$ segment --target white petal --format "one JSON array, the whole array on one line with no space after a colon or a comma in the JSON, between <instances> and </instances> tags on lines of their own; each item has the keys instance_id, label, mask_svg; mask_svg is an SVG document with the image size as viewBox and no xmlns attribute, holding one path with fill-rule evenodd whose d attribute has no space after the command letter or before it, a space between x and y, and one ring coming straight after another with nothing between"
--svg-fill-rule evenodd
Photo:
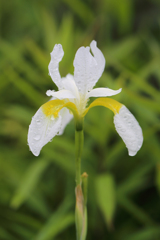
<instances>
[{"instance_id":1,"label":"white petal","mask_svg":"<svg viewBox=\"0 0 160 240\"><path fill-rule=\"evenodd\" d=\"M142 130L139 124L135 118L127 108L123 105L119 112L119 114L116 114L114 117L114 121L115 127L118 133L126 145L126 146L128 149L129 155L132 156L136 155L137 151L141 148L143 141L143 137Z\"/></svg>"},{"instance_id":2,"label":"white petal","mask_svg":"<svg viewBox=\"0 0 160 240\"><path fill-rule=\"evenodd\" d=\"M73 65L74 65L74 78L79 91L81 92L79 93L85 94L93 88L93 87L101 76L104 70L105 64L105 60L103 55L101 51L97 48L96 43L96 41L92 41L90 45L94 56L91 55L89 47L80 47L76 53Z\"/></svg>"},{"instance_id":3,"label":"white petal","mask_svg":"<svg viewBox=\"0 0 160 240\"><path fill-rule=\"evenodd\" d=\"M31 123L29 127L28 136L28 142L30 149L35 156L38 156L43 146L46 144L60 131L61 127L62 120L61 119L61 115L58 116L60 117L54 118L50 117L46 117L41 108L39 108L39 109L33 117Z\"/></svg>"},{"instance_id":4,"label":"white petal","mask_svg":"<svg viewBox=\"0 0 160 240\"><path fill-rule=\"evenodd\" d=\"M58 134L59 135L63 134L64 130L66 126L71 120L73 118L73 114L71 114L67 108L63 108L60 112L62 119L61 124L61 128Z\"/></svg>"},{"instance_id":5,"label":"white petal","mask_svg":"<svg viewBox=\"0 0 160 240\"><path fill-rule=\"evenodd\" d=\"M52 52L51 53L51 60L48 67L49 71L49 75L50 75L53 81L57 86L60 90L61 88L61 77L59 71L59 62L62 60L64 53L63 49L61 44L56 44L54 47Z\"/></svg>"},{"instance_id":6,"label":"white petal","mask_svg":"<svg viewBox=\"0 0 160 240\"><path fill-rule=\"evenodd\" d=\"M91 97L106 97L115 95L121 92L122 88L121 88L118 90L114 90L107 88L94 88L96 89L92 89L91 91L87 93L86 97L87 99Z\"/></svg>"},{"instance_id":7,"label":"white petal","mask_svg":"<svg viewBox=\"0 0 160 240\"><path fill-rule=\"evenodd\" d=\"M79 99L80 98L78 89L74 80L73 76L70 74L69 74L64 78L62 78L62 84L63 88L72 92L72 93L75 97L75 98Z\"/></svg>"},{"instance_id":8,"label":"white petal","mask_svg":"<svg viewBox=\"0 0 160 240\"><path fill-rule=\"evenodd\" d=\"M74 96L73 93L71 91L67 90L62 90L55 92L57 91L53 91L49 90L46 92L47 96L51 96L62 100L62 99L66 99L67 98L71 99L75 98L75 94Z\"/></svg>"}]
</instances>

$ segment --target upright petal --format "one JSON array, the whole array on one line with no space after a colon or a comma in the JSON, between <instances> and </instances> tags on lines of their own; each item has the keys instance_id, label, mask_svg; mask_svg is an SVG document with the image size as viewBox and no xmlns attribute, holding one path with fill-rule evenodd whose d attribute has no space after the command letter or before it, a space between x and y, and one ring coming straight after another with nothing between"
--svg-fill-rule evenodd
<instances>
[{"instance_id":1,"label":"upright petal","mask_svg":"<svg viewBox=\"0 0 160 240\"><path fill-rule=\"evenodd\" d=\"M49 75L50 75L53 81L57 86L60 90L62 88L61 83L61 77L59 71L59 62L62 60L64 53L63 49L61 44L56 44L54 47L52 52L51 53L51 60L48 67L49 71Z\"/></svg>"},{"instance_id":2,"label":"upright petal","mask_svg":"<svg viewBox=\"0 0 160 240\"><path fill-rule=\"evenodd\" d=\"M137 151L141 148L143 141L143 136L141 126L140 128L139 124L135 118L127 108L123 105L119 111L114 117L114 121L115 127L118 133L126 145L126 146L128 149L129 155L132 156L136 155Z\"/></svg>"},{"instance_id":3,"label":"upright petal","mask_svg":"<svg viewBox=\"0 0 160 240\"><path fill-rule=\"evenodd\" d=\"M38 156L43 146L46 144L60 131L61 127L62 119L60 114L59 117L55 118L53 116L51 117L47 117L44 113L41 106L33 117L31 123L29 127L28 136L28 142L30 149L35 156Z\"/></svg>"},{"instance_id":4,"label":"upright petal","mask_svg":"<svg viewBox=\"0 0 160 240\"><path fill-rule=\"evenodd\" d=\"M68 75L64 78L62 78L62 84L63 88L72 92L72 93L75 97L75 98L79 99L80 98L78 89L74 80L74 79L73 75L69 74L66 74Z\"/></svg>"},{"instance_id":5,"label":"upright petal","mask_svg":"<svg viewBox=\"0 0 160 240\"><path fill-rule=\"evenodd\" d=\"M93 53L93 55L91 55L89 47L80 47L76 53L73 65L74 65L74 78L79 91L81 92L79 93L85 94L92 89L98 80L101 76L104 70L105 64L105 60L103 55L101 51L97 48L96 43L96 41L92 41L90 45Z\"/></svg>"}]
</instances>

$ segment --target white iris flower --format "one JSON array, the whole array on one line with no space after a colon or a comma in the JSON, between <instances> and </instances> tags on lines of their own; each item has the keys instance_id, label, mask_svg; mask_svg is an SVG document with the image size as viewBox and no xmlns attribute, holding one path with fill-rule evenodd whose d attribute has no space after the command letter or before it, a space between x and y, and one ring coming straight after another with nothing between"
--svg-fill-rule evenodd
<instances>
[{"instance_id":1,"label":"white iris flower","mask_svg":"<svg viewBox=\"0 0 160 240\"><path fill-rule=\"evenodd\" d=\"M33 117L29 127L28 138L28 142L30 149L35 156L38 156L43 146L49 142L54 136L62 134L66 126L70 121L74 115L76 123L81 122L84 117L90 108L98 105L106 107L114 112L114 122L116 130L126 145L130 156L134 156L141 147L143 140L142 130L134 116L131 113L124 105L112 99L105 97L115 95L121 92L121 89L115 91L108 88L97 88L93 89L94 86L103 73L105 65L105 59L101 51L96 47L96 41L92 41L89 47L80 47L75 56L74 63L74 75L69 74L62 79L59 72L59 62L61 61L64 54L62 47L60 44L55 45L53 50L51 53L51 60L49 64L49 73L53 81L58 87L59 91L48 90L46 94L53 97L48 102L41 106ZM94 100L87 108L87 102L90 97L101 97ZM93 54L90 53L90 47Z\"/></svg>"}]
</instances>

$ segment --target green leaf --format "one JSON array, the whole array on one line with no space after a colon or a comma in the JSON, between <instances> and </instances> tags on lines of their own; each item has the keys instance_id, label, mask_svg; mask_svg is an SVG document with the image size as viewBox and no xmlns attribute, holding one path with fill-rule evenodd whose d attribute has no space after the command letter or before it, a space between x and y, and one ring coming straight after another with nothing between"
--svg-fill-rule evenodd
<instances>
[{"instance_id":1,"label":"green leaf","mask_svg":"<svg viewBox=\"0 0 160 240\"><path fill-rule=\"evenodd\" d=\"M134 169L135 170L131 173L129 175L121 184L119 184L117 192L121 194L127 194L131 192L133 193L133 192L137 191L142 188L142 185L144 188L146 181L146 174L150 172L154 167L154 163L152 162L145 165L144 167L144 163L138 166L138 168Z\"/></svg>"},{"instance_id":2,"label":"green leaf","mask_svg":"<svg viewBox=\"0 0 160 240\"><path fill-rule=\"evenodd\" d=\"M156 184L159 192L160 194L160 164L157 164L156 171Z\"/></svg>"},{"instance_id":3,"label":"green leaf","mask_svg":"<svg viewBox=\"0 0 160 240\"><path fill-rule=\"evenodd\" d=\"M93 21L94 17L94 16L91 10L90 9L83 1L79 0L62 0L67 4L68 4L71 9L81 18L84 23L88 23L92 21Z\"/></svg>"},{"instance_id":4,"label":"green leaf","mask_svg":"<svg viewBox=\"0 0 160 240\"><path fill-rule=\"evenodd\" d=\"M141 223L146 225L147 226L154 225L154 222L148 214L141 208L135 204L128 198L122 194L118 194L118 196L117 200L120 205L125 209Z\"/></svg>"},{"instance_id":5,"label":"green leaf","mask_svg":"<svg viewBox=\"0 0 160 240\"><path fill-rule=\"evenodd\" d=\"M16 240L16 238L11 235L2 227L0 227L0 237L1 239L10 240Z\"/></svg>"},{"instance_id":6,"label":"green leaf","mask_svg":"<svg viewBox=\"0 0 160 240\"><path fill-rule=\"evenodd\" d=\"M54 212L38 233L33 239L34 240L50 240L54 239L55 236L63 231L64 231L64 229L73 224L75 220L75 218L74 214L68 212L72 204L72 201L68 196L64 201L59 207L57 211Z\"/></svg>"},{"instance_id":7,"label":"green leaf","mask_svg":"<svg viewBox=\"0 0 160 240\"><path fill-rule=\"evenodd\" d=\"M43 96L36 90L35 89L35 88L22 78L10 67L8 70L7 74L6 72L6 77L8 77L9 81L13 83L20 91L20 92L24 94L23 95L27 97L30 102L36 106L40 106L40 102L41 104L43 100Z\"/></svg>"},{"instance_id":8,"label":"green leaf","mask_svg":"<svg viewBox=\"0 0 160 240\"><path fill-rule=\"evenodd\" d=\"M116 198L115 187L115 183L112 175L110 174L103 174L105 175L101 175L96 178L96 188L97 202L99 207L103 214L107 224L109 228L111 228L115 210L116 204Z\"/></svg>"},{"instance_id":9,"label":"green leaf","mask_svg":"<svg viewBox=\"0 0 160 240\"><path fill-rule=\"evenodd\" d=\"M151 228L147 228L139 231L135 233L131 233L133 234L127 236L124 240L149 240L158 239L156 240L160 239L160 228L158 227L149 227Z\"/></svg>"},{"instance_id":10,"label":"green leaf","mask_svg":"<svg viewBox=\"0 0 160 240\"><path fill-rule=\"evenodd\" d=\"M107 48L104 52L103 50L104 56L108 57L107 56L109 57L105 59L107 60L105 61L111 61L110 57L111 58L115 60L114 61L118 59L121 59L128 55L133 51L135 50L135 49L138 45L140 41L140 39L136 36L131 36L125 39L123 39L123 41L116 43L114 43L109 49Z\"/></svg>"},{"instance_id":11,"label":"green leaf","mask_svg":"<svg viewBox=\"0 0 160 240\"><path fill-rule=\"evenodd\" d=\"M38 182L46 167L48 166L49 162L43 159L40 160L40 159L31 164L29 168L26 172L22 180L21 181L20 185L17 190L11 201L11 206L15 208L18 208L23 202L27 200L28 196L29 197L33 190L36 186Z\"/></svg>"}]
</instances>

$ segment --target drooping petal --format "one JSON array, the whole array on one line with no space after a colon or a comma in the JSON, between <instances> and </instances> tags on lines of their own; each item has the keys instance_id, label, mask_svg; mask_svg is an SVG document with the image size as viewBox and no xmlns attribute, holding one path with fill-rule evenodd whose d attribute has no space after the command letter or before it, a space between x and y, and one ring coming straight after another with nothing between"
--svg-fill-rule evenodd
<instances>
[{"instance_id":1,"label":"drooping petal","mask_svg":"<svg viewBox=\"0 0 160 240\"><path fill-rule=\"evenodd\" d=\"M135 118L127 108L123 105L119 112L119 113L114 116L114 121L115 127L118 133L126 145L126 146L128 149L129 155L132 156L136 155L137 151L141 148L143 141L143 137L142 130L139 124Z\"/></svg>"},{"instance_id":2,"label":"drooping petal","mask_svg":"<svg viewBox=\"0 0 160 240\"><path fill-rule=\"evenodd\" d=\"M75 96L71 91L63 89L64 90L56 91L58 92L54 91L48 90L46 93L47 96L51 96L62 100L63 99L71 99L75 98Z\"/></svg>"},{"instance_id":3,"label":"drooping petal","mask_svg":"<svg viewBox=\"0 0 160 240\"><path fill-rule=\"evenodd\" d=\"M114 90L107 88L94 88L96 89L92 89L91 91L87 93L86 97L87 99L91 97L106 97L115 95L121 92L122 88L121 88L118 90Z\"/></svg>"},{"instance_id":4,"label":"drooping petal","mask_svg":"<svg viewBox=\"0 0 160 240\"><path fill-rule=\"evenodd\" d=\"M97 106L103 106L108 108L113 111L115 115L114 117L114 121L115 127L118 133L126 145L127 148L130 156L134 156L141 147L143 142L143 137L142 130L139 124L135 118L132 114L125 106L113 99L107 98L98 98L90 104L88 108L85 110L84 115L88 112L90 108Z\"/></svg>"},{"instance_id":5,"label":"drooping petal","mask_svg":"<svg viewBox=\"0 0 160 240\"><path fill-rule=\"evenodd\" d=\"M43 146L46 144L60 131L61 127L62 120L60 114L58 118L51 117L47 117L44 113L41 106L33 117L31 123L29 127L28 136L28 141L29 147L32 152L35 156L38 156Z\"/></svg>"},{"instance_id":6,"label":"drooping petal","mask_svg":"<svg viewBox=\"0 0 160 240\"><path fill-rule=\"evenodd\" d=\"M103 106L107 108L108 108L114 112L114 114L117 114L118 113L120 109L123 105L115 100L110 98L98 98L94 100L84 112L84 116L86 115L90 108L91 109L92 107L99 106Z\"/></svg>"},{"instance_id":7,"label":"drooping petal","mask_svg":"<svg viewBox=\"0 0 160 240\"><path fill-rule=\"evenodd\" d=\"M47 117L52 116L54 116L56 118L61 110L61 109L65 108L65 107L69 109L69 111L71 111L76 119L80 116L79 115L76 105L73 102L64 100L54 99L52 101L52 99L43 105L42 106L43 112Z\"/></svg>"},{"instance_id":8,"label":"drooping petal","mask_svg":"<svg viewBox=\"0 0 160 240\"><path fill-rule=\"evenodd\" d=\"M73 103L64 101L65 100L51 100L46 103L42 105L33 117L31 123L29 127L28 136L28 142L30 149L35 156L38 156L43 146L49 142L54 136L62 132L64 129L66 125L71 119L71 117L67 111L63 111L62 107L63 108L67 107L74 112L75 116L77 113L76 107Z\"/></svg>"},{"instance_id":9,"label":"drooping petal","mask_svg":"<svg viewBox=\"0 0 160 240\"><path fill-rule=\"evenodd\" d=\"M105 64L105 60L103 55L101 51L98 49L96 45L96 41L92 41L90 45L93 53L93 56L90 52L90 48L88 47L80 47L76 53L73 65L74 65L74 78L77 86L80 93L85 94L93 88L93 87L101 76L104 70Z\"/></svg>"},{"instance_id":10,"label":"drooping petal","mask_svg":"<svg viewBox=\"0 0 160 240\"><path fill-rule=\"evenodd\" d=\"M60 114L62 118L60 131L59 131L58 135L64 134L63 133L66 126L71 120L73 118L73 114L71 114L69 110L67 108L63 108L62 110L61 108Z\"/></svg>"},{"instance_id":11,"label":"drooping petal","mask_svg":"<svg viewBox=\"0 0 160 240\"><path fill-rule=\"evenodd\" d=\"M49 71L49 75L50 75L54 83L57 85L58 89L61 89L62 88L61 83L61 77L59 71L59 62L62 60L64 53L63 49L61 44L56 44L54 47L52 52L51 53L51 60L48 67Z\"/></svg>"}]
</instances>

